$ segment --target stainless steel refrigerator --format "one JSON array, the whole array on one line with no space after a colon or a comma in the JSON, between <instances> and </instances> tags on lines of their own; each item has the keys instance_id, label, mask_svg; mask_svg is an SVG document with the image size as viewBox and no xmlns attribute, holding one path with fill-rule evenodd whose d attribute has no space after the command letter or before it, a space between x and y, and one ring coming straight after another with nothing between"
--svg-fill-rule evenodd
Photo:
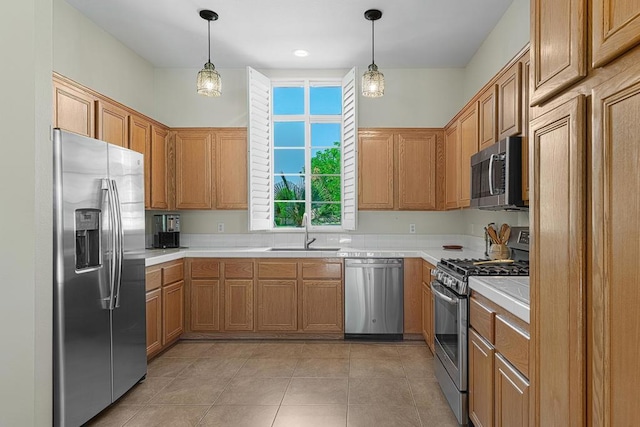
<instances>
[{"instance_id":1,"label":"stainless steel refrigerator","mask_svg":"<svg viewBox=\"0 0 640 427\"><path fill-rule=\"evenodd\" d=\"M143 158L141 154L97 140L55 129L53 133L54 155L54 352L53 356L54 410L54 426L80 426L120 397L146 375L146 334L144 260L144 191Z\"/></svg>"}]
</instances>

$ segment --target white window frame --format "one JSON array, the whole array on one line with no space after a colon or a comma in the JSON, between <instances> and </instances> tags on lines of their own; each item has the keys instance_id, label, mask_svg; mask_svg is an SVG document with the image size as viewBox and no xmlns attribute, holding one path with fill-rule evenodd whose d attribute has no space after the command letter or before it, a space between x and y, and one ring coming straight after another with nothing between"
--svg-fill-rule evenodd
<instances>
[{"instance_id":1,"label":"white window frame","mask_svg":"<svg viewBox=\"0 0 640 427\"><path fill-rule=\"evenodd\" d=\"M299 230L300 227L274 227L273 196L273 148L272 86L284 86L288 81L299 88L301 82L307 80L318 86L324 83L333 86L340 85L340 81L331 79L276 79L272 80L250 67L247 67L248 91L248 178L249 230L254 231L261 230L274 232ZM342 79L341 156L341 226L324 225L310 227L316 232L336 232L357 229L357 105L358 95L357 90L356 69L352 68ZM305 136L305 170L310 171L310 152L310 134ZM322 118L330 118L329 123L336 123L335 116L315 116L314 120L305 124L305 132L310 132L310 123L323 123ZM277 121L300 121L300 115L294 116L280 116L289 119ZM305 93L305 112L309 111L309 95ZM305 194L310 194L310 180L305 180L306 189ZM306 141L309 141L308 149Z\"/></svg>"},{"instance_id":2,"label":"white window frame","mask_svg":"<svg viewBox=\"0 0 640 427\"><path fill-rule=\"evenodd\" d=\"M275 129L275 122L304 122L305 130L305 137L304 152L305 160L304 164L305 172L305 212L311 212L311 207L312 203L311 196L311 159L312 155L311 136L311 125L318 123L325 123L341 125L342 119L342 114L330 115L311 115L310 108L310 87L341 87L341 78L335 78L333 79L272 79L271 84L272 94L275 87L303 87L304 91L304 112L300 115L275 115L273 111L273 102L271 102L271 128ZM342 224L342 214L340 225L312 225L310 218L309 230L318 231L330 231L335 232L344 231ZM280 230L289 231L299 229L302 227L277 227L273 226L272 230ZM275 144L271 143L271 157L275 159ZM276 164L273 161L271 174L274 180L276 172L273 168ZM290 148L277 148L280 150L298 150L301 148L295 147ZM342 140L340 147L342 160ZM340 173L341 183L342 189L342 173ZM340 205L342 206L342 193L341 195Z\"/></svg>"}]
</instances>

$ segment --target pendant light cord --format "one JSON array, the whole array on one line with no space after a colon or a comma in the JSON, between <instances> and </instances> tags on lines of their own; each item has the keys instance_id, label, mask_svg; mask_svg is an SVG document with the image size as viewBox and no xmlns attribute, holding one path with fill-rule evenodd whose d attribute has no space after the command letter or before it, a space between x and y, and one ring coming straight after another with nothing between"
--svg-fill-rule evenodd
<instances>
[{"instance_id":1,"label":"pendant light cord","mask_svg":"<svg viewBox=\"0 0 640 427\"><path fill-rule=\"evenodd\" d=\"M372 64L376 65L375 64L375 51L374 34L375 34L374 27L375 20L371 20L372 24Z\"/></svg>"},{"instance_id":2,"label":"pendant light cord","mask_svg":"<svg viewBox=\"0 0 640 427\"><path fill-rule=\"evenodd\" d=\"M209 64L211 62L210 59L210 26L211 20L208 20L208 60Z\"/></svg>"}]
</instances>

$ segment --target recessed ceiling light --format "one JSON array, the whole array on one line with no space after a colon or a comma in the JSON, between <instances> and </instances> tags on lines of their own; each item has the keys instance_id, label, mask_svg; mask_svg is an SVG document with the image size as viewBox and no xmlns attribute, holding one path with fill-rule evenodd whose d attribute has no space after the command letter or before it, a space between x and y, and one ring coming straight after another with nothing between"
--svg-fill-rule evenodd
<instances>
[{"instance_id":1,"label":"recessed ceiling light","mask_svg":"<svg viewBox=\"0 0 640 427\"><path fill-rule=\"evenodd\" d=\"M298 57L305 57L309 55L309 52L303 49L293 50L293 54Z\"/></svg>"}]
</instances>

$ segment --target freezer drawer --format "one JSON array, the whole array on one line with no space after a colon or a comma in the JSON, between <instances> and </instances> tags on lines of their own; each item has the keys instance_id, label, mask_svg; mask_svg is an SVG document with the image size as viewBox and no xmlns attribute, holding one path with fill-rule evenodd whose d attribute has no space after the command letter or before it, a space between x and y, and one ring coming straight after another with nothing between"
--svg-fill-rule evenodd
<instances>
[{"instance_id":1,"label":"freezer drawer","mask_svg":"<svg viewBox=\"0 0 640 427\"><path fill-rule=\"evenodd\" d=\"M402 338L403 326L403 259L384 259L376 258L374 259L345 259L345 338L360 337Z\"/></svg>"}]
</instances>

